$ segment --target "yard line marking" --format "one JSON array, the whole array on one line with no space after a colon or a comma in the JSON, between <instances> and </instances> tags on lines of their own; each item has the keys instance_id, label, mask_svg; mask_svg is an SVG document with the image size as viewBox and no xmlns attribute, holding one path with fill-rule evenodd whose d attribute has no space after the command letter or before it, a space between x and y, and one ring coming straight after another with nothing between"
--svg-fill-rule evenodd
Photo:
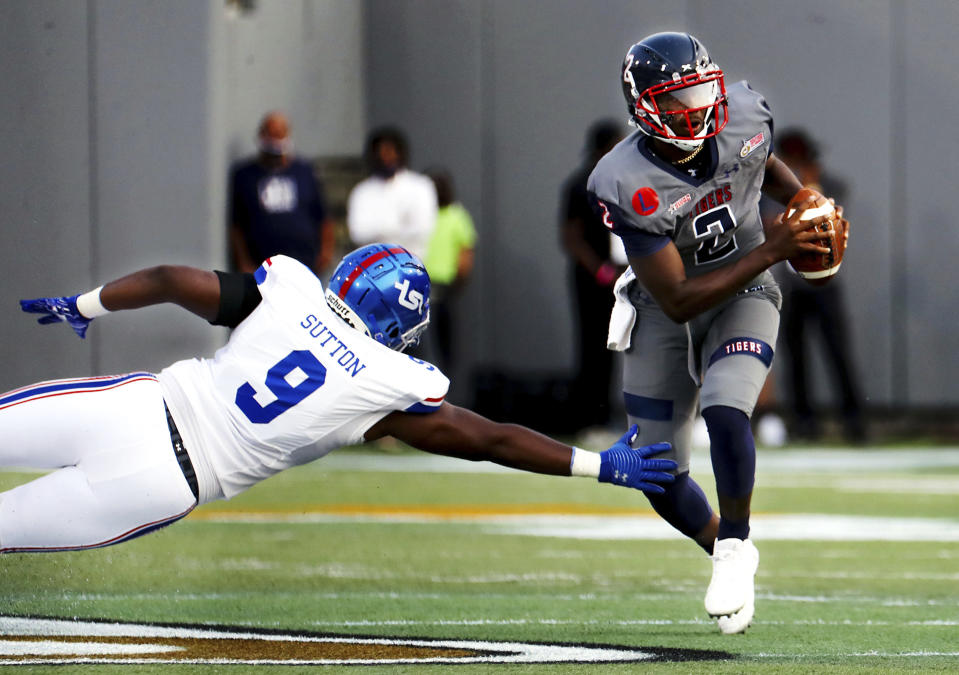
<instances>
[{"instance_id":1,"label":"yard line marking","mask_svg":"<svg viewBox=\"0 0 959 675\"><path fill-rule=\"evenodd\" d=\"M487 626L618 626L628 627L635 626L705 625L712 626L716 620L705 618L678 619L587 620L565 619L518 619L504 618L500 619L435 619L413 620L351 620L329 621L317 620L309 622L311 626L330 628L424 627ZM854 621L850 620L830 621L820 619L806 620L797 619L790 621L757 620L758 624L766 625L887 627L892 626L941 627L936 622L928 621L918 621L898 622L882 620L870 620Z\"/></svg>"},{"instance_id":2,"label":"yard line marking","mask_svg":"<svg viewBox=\"0 0 959 675\"><path fill-rule=\"evenodd\" d=\"M696 618L687 620L679 619L604 620L542 619L507 619L421 620L384 620L380 621L368 620L346 621L314 621L309 625L334 628L338 627L349 628L365 627L430 626L448 627L453 626L522 626L531 625L560 626L601 626L605 625L630 626L697 625L715 625L715 619Z\"/></svg>"},{"instance_id":3,"label":"yard line marking","mask_svg":"<svg viewBox=\"0 0 959 675\"><path fill-rule=\"evenodd\" d=\"M792 573L778 571L773 573L777 578L793 578L806 579L815 578L819 579L858 580L912 580L935 581L954 581L959 580L959 573L917 573L906 570L895 571L897 572L883 573L837 571L833 572L814 572L804 571Z\"/></svg>"},{"instance_id":4,"label":"yard line marking","mask_svg":"<svg viewBox=\"0 0 959 675\"><path fill-rule=\"evenodd\" d=\"M945 656L952 657L959 656L959 652L918 651L914 652L891 652L869 651L848 654L851 656L869 656L892 657L916 657L939 656Z\"/></svg>"},{"instance_id":5,"label":"yard line marking","mask_svg":"<svg viewBox=\"0 0 959 675\"><path fill-rule=\"evenodd\" d=\"M222 523L247 524L395 523L420 524L443 522L471 523L481 525L487 533L593 540L650 540L681 539L685 538L652 512L636 512L625 515L614 510L600 514L580 505L553 505L546 505L371 505L324 505L299 507L294 511L252 511L201 509L194 512L190 519ZM959 520L924 518L897 518L824 514L753 514L751 518L752 535L758 540L821 541L914 541L959 542Z\"/></svg>"}]
</instances>

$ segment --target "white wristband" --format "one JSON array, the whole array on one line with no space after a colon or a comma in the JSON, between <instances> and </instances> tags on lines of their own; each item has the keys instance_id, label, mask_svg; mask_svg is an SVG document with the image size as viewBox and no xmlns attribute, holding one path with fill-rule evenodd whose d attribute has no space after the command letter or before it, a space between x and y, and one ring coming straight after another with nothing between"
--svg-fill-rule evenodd
<instances>
[{"instance_id":1,"label":"white wristband","mask_svg":"<svg viewBox=\"0 0 959 675\"><path fill-rule=\"evenodd\" d=\"M579 448L574 446L570 466L571 476L575 476L595 478L599 477L601 462L600 454Z\"/></svg>"},{"instance_id":2,"label":"white wristband","mask_svg":"<svg viewBox=\"0 0 959 675\"><path fill-rule=\"evenodd\" d=\"M78 311L86 318L91 319L104 315L111 312L103 306L100 300L100 293L103 287L103 285L93 290L78 296L76 302Z\"/></svg>"}]
</instances>

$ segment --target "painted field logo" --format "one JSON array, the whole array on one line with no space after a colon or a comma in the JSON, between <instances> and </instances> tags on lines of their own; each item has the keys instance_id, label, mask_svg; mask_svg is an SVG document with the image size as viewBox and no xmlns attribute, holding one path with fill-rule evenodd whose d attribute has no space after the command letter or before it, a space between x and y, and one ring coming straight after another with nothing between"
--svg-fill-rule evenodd
<instances>
[{"instance_id":1,"label":"painted field logo","mask_svg":"<svg viewBox=\"0 0 959 675\"><path fill-rule=\"evenodd\" d=\"M358 665L514 663L594 663L711 660L732 658L728 653L698 650L591 645L543 644L339 635L307 632L288 632L227 626L214 627L193 625L117 623L100 620L72 621L50 618L0 616L0 665L131 664Z\"/></svg>"}]
</instances>

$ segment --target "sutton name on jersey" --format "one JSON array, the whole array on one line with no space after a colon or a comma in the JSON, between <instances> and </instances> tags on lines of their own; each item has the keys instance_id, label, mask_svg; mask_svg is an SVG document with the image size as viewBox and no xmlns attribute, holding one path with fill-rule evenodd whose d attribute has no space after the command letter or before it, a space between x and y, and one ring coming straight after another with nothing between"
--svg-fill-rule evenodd
<instances>
[{"instance_id":1,"label":"sutton name on jersey","mask_svg":"<svg viewBox=\"0 0 959 675\"><path fill-rule=\"evenodd\" d=\"M329 353L344 370L354 378L366 367L352 351L314 315L308 314L299 325L307 331L311 337L321 340L320 345L325 348L329 342L335 342L336 346Z\"/></svg>"}]
</instances>

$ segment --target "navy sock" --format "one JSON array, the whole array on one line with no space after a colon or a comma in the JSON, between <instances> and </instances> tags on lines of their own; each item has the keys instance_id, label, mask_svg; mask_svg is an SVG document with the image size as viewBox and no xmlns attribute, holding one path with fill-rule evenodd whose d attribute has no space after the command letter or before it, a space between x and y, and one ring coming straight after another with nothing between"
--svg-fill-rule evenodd
<instances>
[{"instance_id":1,"label":"navy sock","mask_svg":"<svg viewBox=\"0 0 959 675\"><path fill-rule=\"evenodd\" d=\"M755 445L748 417L744 412L728 406L711 406L701 411L710 436L710 452L720 506L721 514L718 539L732 538L747 539L749 532L749 505L755 477L756 455Z\"/></svg>"},{"instance_id":2,"label":"navy sock","mask_svg":"<svg viewBox=\"0 0 959 675\"><path fill-rule=\"evenodd\" d=\"M712 517L712 510L705 495L699 485L687 473L677 474L673 483L664 485L665 493L661 495L647 494L647 498L654 509L661 517L686 536L692 538L706 527Z\"/></svg>"},{"instance_id":3,"label":"navy sock","mask_svg":"<svg viewBox=\"0 0 959 675\"><path fill-rule=\"evenodd\" d=\"M732 538L744 540L749 537L750 530L749 519L743 520L731 520L725 517L721 516L717 536L717 540Z\"/></svg>"}]
</instances>

